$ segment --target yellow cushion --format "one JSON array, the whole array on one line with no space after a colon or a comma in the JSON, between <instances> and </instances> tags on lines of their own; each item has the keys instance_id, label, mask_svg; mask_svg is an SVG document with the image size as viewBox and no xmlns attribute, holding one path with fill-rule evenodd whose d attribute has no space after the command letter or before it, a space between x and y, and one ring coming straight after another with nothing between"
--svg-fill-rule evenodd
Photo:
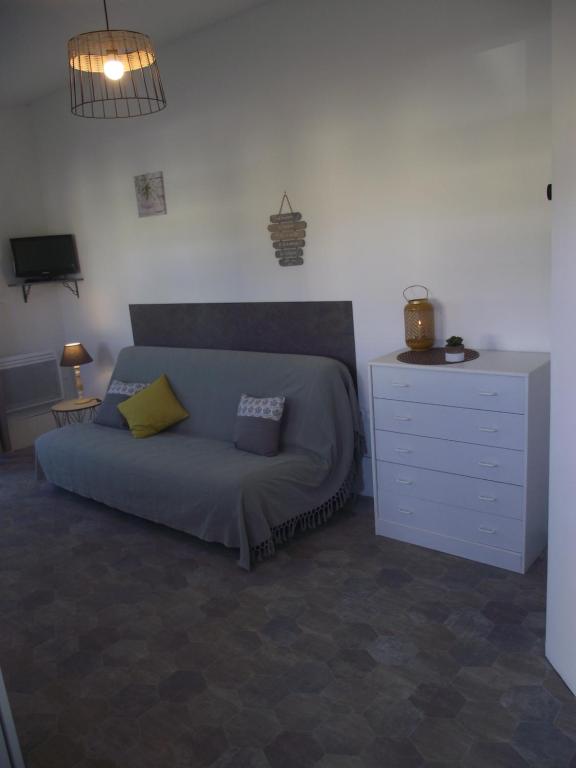
<instances>
[{"instance_id":1,"label":"yellow cushion","mask_svg":"<svg viewBox=\"0 0 576 768\"><path fill-rule=\"evenodd\" d=\"M132 434L136 438L145 438L156 434L183 420L189 416L188 412L184 409L174 394L166 375L162 375L146 388L121 403L117 407L127 421Z\"/></svg>"}]
</instances>

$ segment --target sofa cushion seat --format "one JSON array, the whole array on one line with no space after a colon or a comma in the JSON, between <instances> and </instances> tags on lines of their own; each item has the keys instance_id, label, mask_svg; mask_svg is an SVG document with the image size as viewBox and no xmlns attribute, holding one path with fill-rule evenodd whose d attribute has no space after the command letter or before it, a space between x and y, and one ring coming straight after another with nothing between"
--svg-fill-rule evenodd
<instances>
[{"instance_id":1,"label":"sofa cushion seat","mask_svg":"<svg viewBox=\"0 0 576 768\"><path fill-rule=\"evenodd\" d=\"M284 523L282 511L288 496L292 503L295 516L309 509L310 489L322 482L330 468L325 460L311 452L300 449L285 450L274 457L265 457L237 450L232 442L172 433L163 433L147 440L134 440L130 433L95 424L76 424L44 434L37 440L36 448L39 465L47 477L58 486L124 511L192 534L206 541L216 541L241 550L240 564L248 568L250 563L245 554L270 538L272 529ZM277 508L269 499L279 499Z\"/></svg>"}]
</instances>

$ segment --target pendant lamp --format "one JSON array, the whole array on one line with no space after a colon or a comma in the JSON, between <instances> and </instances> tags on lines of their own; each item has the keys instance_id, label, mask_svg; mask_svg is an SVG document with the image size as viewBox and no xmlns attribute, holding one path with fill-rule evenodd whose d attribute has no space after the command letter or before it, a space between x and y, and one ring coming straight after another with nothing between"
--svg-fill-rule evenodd
<instances>
[{"instance_id":1,"label":"pendant lamp","mask_svg":"<svg viewBox=\"0 0 576 768\"><path fill-rule=\"evenodd\" d=\"M157 112L165 108L166 100L160 77L155 50L149 37L141 33L125 30L109 29L107 2L103 0L106 29L79 34L68 41L68 53L70 84L71 110L74 115L89 118L123 118L140 116Z\"/></svg>"}]
</instances>

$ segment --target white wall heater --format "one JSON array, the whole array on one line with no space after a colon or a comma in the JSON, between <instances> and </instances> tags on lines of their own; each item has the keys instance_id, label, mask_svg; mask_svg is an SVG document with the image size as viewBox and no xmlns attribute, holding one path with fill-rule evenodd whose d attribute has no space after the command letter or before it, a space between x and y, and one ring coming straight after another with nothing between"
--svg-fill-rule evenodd
<instances>
[{"instance_id":1,"label":"white wall heater","mask_svg":"<svg viewBox=\"0 0 576 768\"><path fill-rule=\"evenodd\" d=\"M55 354L51 352L23 354L0 358L0 374L4 398L4 409L7 414L34 409L62 400L63 396L59 365Z\"/></svg>"}]
</instances>

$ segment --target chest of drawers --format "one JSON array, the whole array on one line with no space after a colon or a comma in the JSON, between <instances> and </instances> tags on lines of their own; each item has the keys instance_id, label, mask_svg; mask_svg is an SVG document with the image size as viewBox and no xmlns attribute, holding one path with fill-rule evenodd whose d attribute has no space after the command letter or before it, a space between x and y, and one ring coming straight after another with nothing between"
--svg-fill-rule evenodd
<instances>
[{"instance_id":1,"label":"chest of drawers","mask_svg":"<svg viewBox=\"0 0 576 768\"><path fill-rule=\"evenodd\" d=\"M548 481L549 405L549 356L543 353L483 351L477 361L445 366L416 366L398 362L395 353L370 362L370 386L372 457L377 534L524 573L546 546Z\"/></svg>"}]
</instances>

